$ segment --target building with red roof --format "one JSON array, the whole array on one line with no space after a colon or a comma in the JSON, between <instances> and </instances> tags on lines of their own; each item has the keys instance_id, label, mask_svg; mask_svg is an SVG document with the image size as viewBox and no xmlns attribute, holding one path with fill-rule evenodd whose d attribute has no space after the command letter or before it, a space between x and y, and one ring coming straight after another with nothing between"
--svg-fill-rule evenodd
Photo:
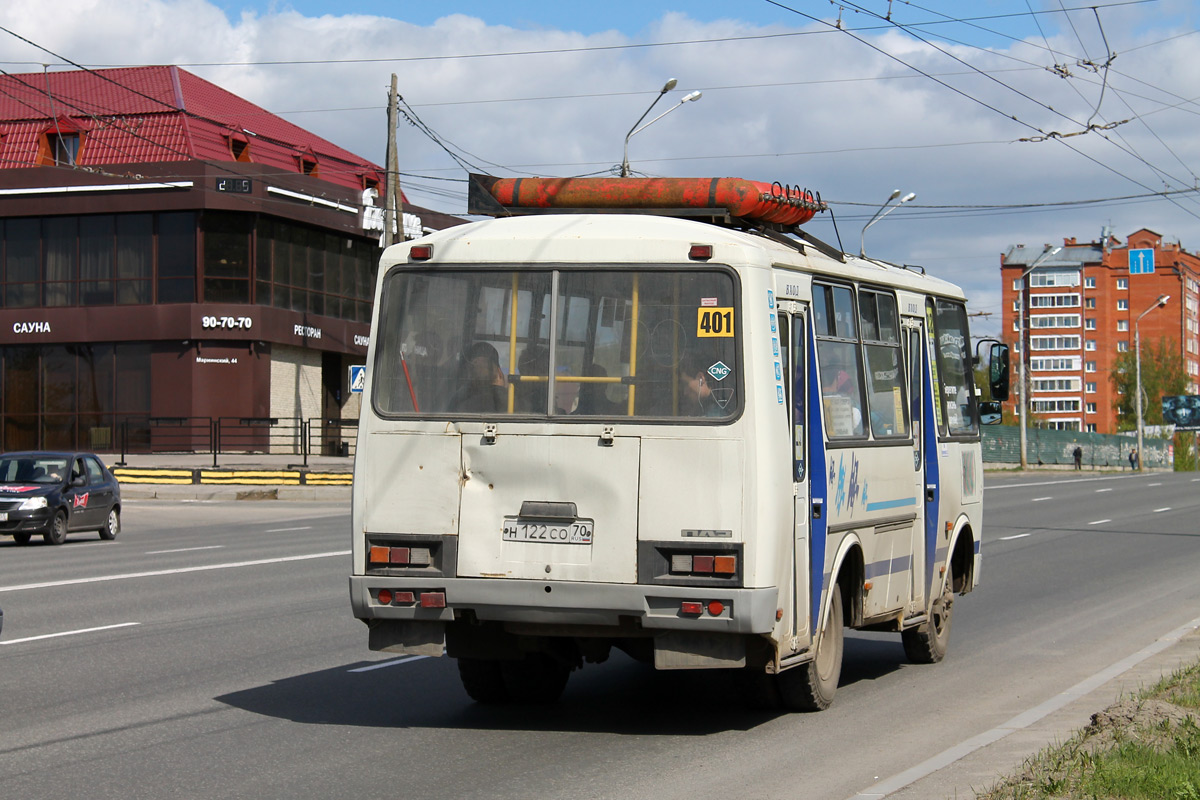
<instances>
[{"instance_id":1,"label":"building with red roof","mask_svg":"<svg viewBox=\"0 0 1200 800\"><path fill-rule=\"evenodd\" d=\"M348 384L349 367L365 363L375 272L383 226L384 169L176 66L0 75L0 426L0 448L208 449L217 430L233 430L222 438L226 449L300 448L298 437L308 434L327 451L346 452L341 433L357 415L357 397ZM453 217L405 205L404 228L410 236L461 222Z\"/></svg>"}]
</instances>

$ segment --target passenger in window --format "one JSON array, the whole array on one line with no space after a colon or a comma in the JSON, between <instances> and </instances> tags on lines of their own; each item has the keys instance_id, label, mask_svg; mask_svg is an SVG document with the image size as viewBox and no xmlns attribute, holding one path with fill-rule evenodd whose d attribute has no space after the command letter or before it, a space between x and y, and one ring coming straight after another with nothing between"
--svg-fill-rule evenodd
<instances>
[{"instance_id":1,"label":"passenger in window","mask_svg":"<svg viewBox=\"0 0 1200 800\"><path fill-rule=\"evenodd\" d=\"M580 385L578 403L575 410L575 414L586 415L615 416L621 414L621 404L610 401L607 395L607 389L612 384L605 382L585 382ZM608 378L608 373L601 365L593 363L585 369L585 376L596 378Z\"/></svg>"},{"instance_id":2,"label":"passenger in window","mask_svg":"<svg viewBox=\"0 0 1200 800\"><path fill-rule=\"evenodd\" d=\"M681 361L678 375L680 388L678 413L684 416L699 416L716 417L725 415L724 409L715 393L721 390L715 386L715 380L708 375L701 359L693 356L686 356Z\"/></svg>"},{"instance_id":3,"label":"passenger in window","mask_svg":"<svg viewBox=\"0 0 1200 800\"><path fill-rule=\"evenodd\" d=\"M861 398L854 372L843 365L834 364L825 372L826 377L822 384L828 422L833 436L859 436L863 434L863 424L861 406Z\"/></svg>"},{"instance_id":4,"label":"passenger in window","mask_svg":"<svg viewBox=\"0 0 1200 800\"><path fill-rule=\"evenodd\" d=\"M441 337L435 331L423 331L414 337L413 354L409 364L415 394L422 412L433 412L443 410L449 391L448 383L453 376L448 374L447 366L444 362L444 350Z\"/></svg>"},{"instance_id":5,"label":"passenger in window","mask_svg":"<svg viewBox=\"0 0 1200 800\"><path fill-rule=\"evenodd\" d=\"M538 344L531 344L526 346L518 360L518 375L514 381L515 410L520 412L545 414L549 356L549 350ZM537 382L531 378L541 378Z\"/></svg>"},{"instance_id":6,"label":"passenger in window","mask_svg":"<svg viewBox=\"0 0 1200 800\"><path fill-rule=\"evenodd\" d=\"M486 342L476 342L464 354L465 379L461 385L451 406L452 411L475 413L507 412L507 382L499 363L499 354L494 346Z\"/></svg>"}]
</instances>

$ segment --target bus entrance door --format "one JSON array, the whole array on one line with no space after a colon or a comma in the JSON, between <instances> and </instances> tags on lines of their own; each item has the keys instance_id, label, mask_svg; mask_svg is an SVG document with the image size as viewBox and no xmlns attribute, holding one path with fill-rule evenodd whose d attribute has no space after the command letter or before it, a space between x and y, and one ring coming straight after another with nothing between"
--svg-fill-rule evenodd
<instances>
[{"instance_id":1,"label":"bus entrance door","mask_svg":"<svg viewBox=\"0 0 1200 800\"><path fill-rule=\"evenodd\" d=\"M780 338L783 348L782 356L788 406L788 420L790 429L792 482L794 499L793 554L793 650L800 649L807 645L811 629L812 610L810 606L810 518L812 510L806 461L807 435L806 391L807 365L807 338L805 318L797 305L797 313L789 314L781 310L779 314Z\"/></svg>"}]
</instances>

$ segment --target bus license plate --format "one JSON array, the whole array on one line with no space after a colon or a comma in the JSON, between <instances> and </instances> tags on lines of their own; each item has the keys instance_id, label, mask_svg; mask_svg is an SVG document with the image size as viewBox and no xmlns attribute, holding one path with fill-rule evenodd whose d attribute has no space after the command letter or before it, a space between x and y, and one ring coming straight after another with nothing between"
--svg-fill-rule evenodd
<instances>
[{"instance_id":1,"label":"bus license plate","mask_svg":"<svg viewBox=\"0 0 1200 800\"><path fill-rule=\"evenodd\" d=\"M504 518L502 535L503 541L529 542L563 544L592 544L593 522L589 520L578 520L570 522L543 522L513 518Z\"/></svg>"}]
</instances>

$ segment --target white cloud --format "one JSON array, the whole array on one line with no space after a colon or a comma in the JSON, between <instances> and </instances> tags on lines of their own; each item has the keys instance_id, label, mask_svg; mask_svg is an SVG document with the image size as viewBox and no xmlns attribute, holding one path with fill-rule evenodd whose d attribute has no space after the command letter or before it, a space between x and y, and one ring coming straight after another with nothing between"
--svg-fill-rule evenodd
<instances>
[{"instance_id":1,"label":"white cloud","mask_svg":"<svg viewBox=\"0 0 1200 800\"><path fill-rule=\"evenodd\" d=\"M1140 117L1111 131L1036 143L1015 141L1038 133L1008 115L1048 132L1072 133L1091 118L1101 91L1100 76L1076 64L1076 59L1104 60L1095 21L1077 17L1085 42L1047 27L1053 59L1038 35L989 54L962 44L939 46L995 77L995 81L897 31L856 33L879 50L797 17L786 28L726 20L701 22L679 13L665 14L637 40L686 41L813 31L813 35L643 48L617 30L593 34L499 26L457 13L425 27L367 14L306 16L288 9L230 16L204 0L64 0L51 16L35 0L8 0L4 26L67 58L87 65L364 60L360 63L194 66L186 68L377 163L383 161L386 92L392 71L398 74L402 94L434 130L483 161L546 174L595 173L620 162L623 137L668 76L680 84L654 111L665 110L691 89L703 89L703 100L682 107L631 140L630 155L635 169L663 175L732 175L804 185L835 201L843 244L854 250L862 223L893 188L918 192L918 199L869 231L868 252L902 262L925 262L931 272L963 284L979 309L997 313L978 327L998 329L998 256L1011 244L1093 239L1109 223L1120 237L1145 225L1200 249L1200 203L1187 199L1017 213L953 215L920 207L1041 203L1132 195L1196 182L1200 143L1193 135L1200 73L1194 54L1197 37L1167 38L1188 32L1189 5L1177 2L1103 10L1104 32L1116 57L1097 124ZM447 155L413 128L401 125L401 170L455 178L464 177ZM35 71L53 58L6 35L0 41L0 60L8 72ZM427 194L425 186L463 186L418 180L407 189L417 202L451 212L463 212L463 203ZM371 61L558 49L554 54L432 60ZM1043 68L1058 60L1076 76L1066 81ZM817 236L835 238L828 220L812 224ZM920 70L959 89L958 94L913 71ZM971 32L961 26L939 30L962 38ZM1161 175L1126 150L1159 167Z\"/></svg>"}]
</instances>

